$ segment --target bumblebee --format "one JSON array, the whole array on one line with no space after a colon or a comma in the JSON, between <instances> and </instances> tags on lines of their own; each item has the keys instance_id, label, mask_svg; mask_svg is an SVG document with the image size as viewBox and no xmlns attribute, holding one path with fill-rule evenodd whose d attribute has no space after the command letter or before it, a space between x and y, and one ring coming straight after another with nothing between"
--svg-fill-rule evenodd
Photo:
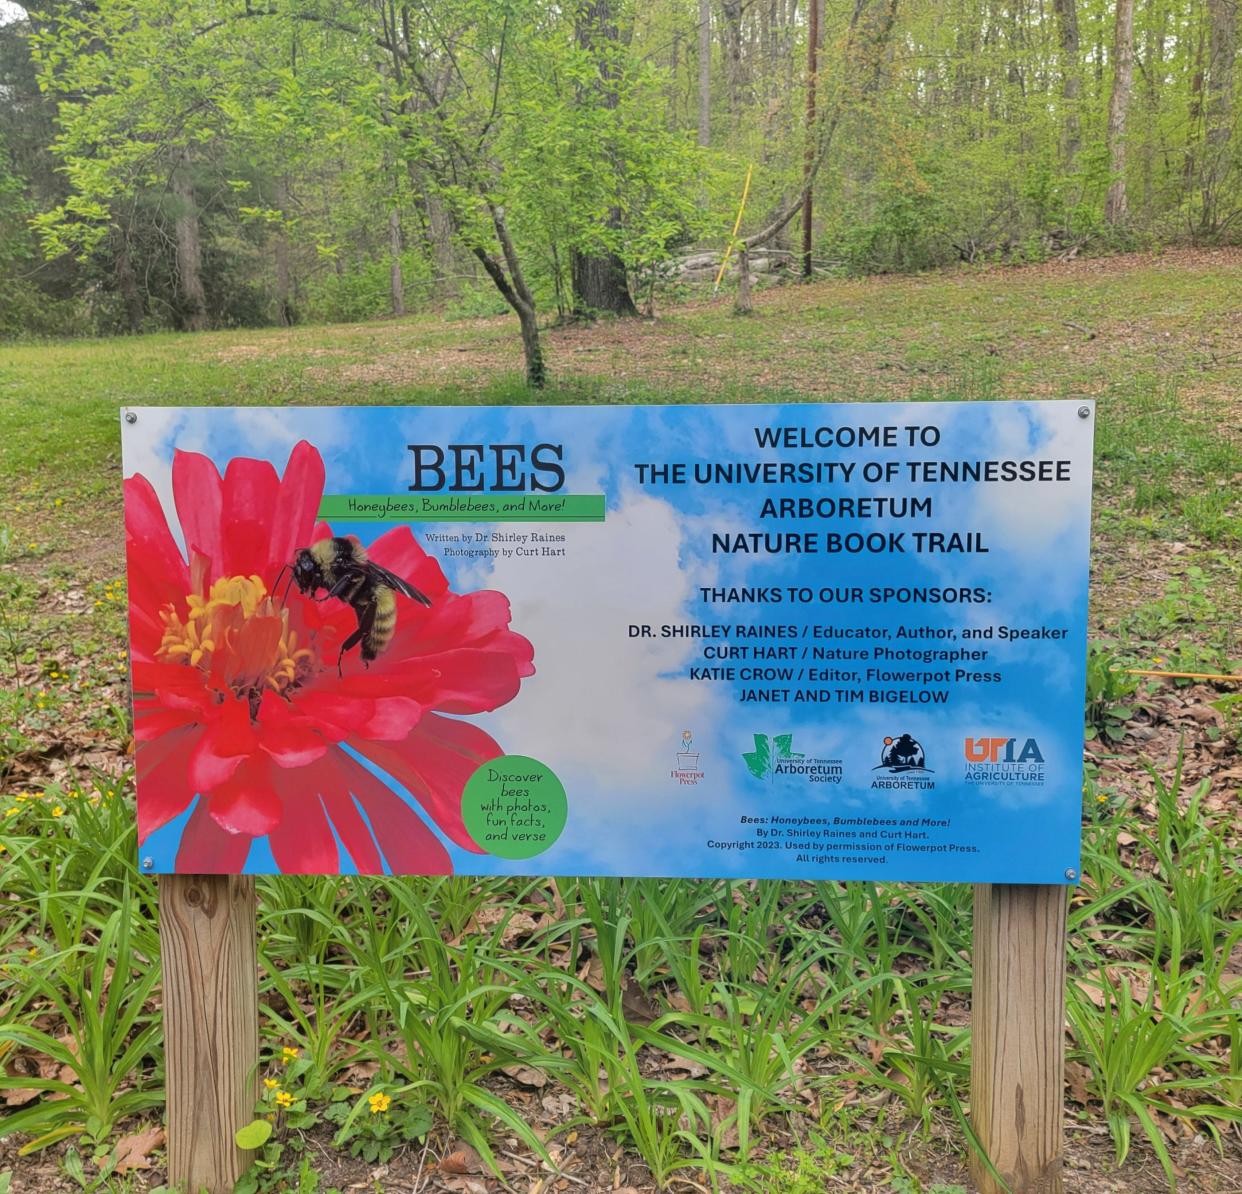
<instances>
[{"instance_id":1,"label":"bumblebee","mask_svg":"<svg viewBox=\"0 0 1242 1194\"><path fill-rule=\"evenodd\" d=\"M363 546L354 538L334 537L298 550L290 569L292 583L296 583L300 591L318 601L336 598L349 604L357 619L357 629L343 642L338 659L338 675L345 653L361 642L361 658L366 666L387 648L396 629L397 607L394 593L400 593L426 606L432 605L430 598L403 579L369 559ZM323 598L316 595L320 589L327 591Z\"/></svg>"}]
</instances>

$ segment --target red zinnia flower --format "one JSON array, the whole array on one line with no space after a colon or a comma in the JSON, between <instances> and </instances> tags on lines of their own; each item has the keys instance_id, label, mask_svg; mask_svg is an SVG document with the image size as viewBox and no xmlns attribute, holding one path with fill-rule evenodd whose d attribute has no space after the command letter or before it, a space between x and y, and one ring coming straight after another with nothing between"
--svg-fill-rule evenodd
<instances>
[{"instance_id":1,"label":"red zinnia flower","mask_svg":"<svg viewBox=\"0 0 1242 1194\"><path fill-rule=\"evenodd\" d=\"M337 836L361 873L382 872L381 852L394 873L450 873L451 858L417 813L358 758L376 765L406 789L452 842L477 852L460 816L463 784L480 764L503 753L488 733L450 715L491 711L512 699L533 668L531 643L509 629L510 604L499 592L452 593L439 564L422 550L406 526L387 532L368 547L369 557L431 597L430 609L399 595L397 629L387 649L365 670L355 650L337 673L339 646L358 627L354 611L339 599L313 601L294 588L283 603L272 588L299 548L333 534L316 516L325 480L319 451L303 441L294 448L282 477L265 461L236 457L222 477L208 457L178 451L172 467L173 496L189 562L178 549L152 485L139 474L124 482L141 841L200 799L183 832L175 866L182 872L236 873L243 865L254 836L268 835L274 859L285 873L337 873Z\"/></svg>"}]
</instances>

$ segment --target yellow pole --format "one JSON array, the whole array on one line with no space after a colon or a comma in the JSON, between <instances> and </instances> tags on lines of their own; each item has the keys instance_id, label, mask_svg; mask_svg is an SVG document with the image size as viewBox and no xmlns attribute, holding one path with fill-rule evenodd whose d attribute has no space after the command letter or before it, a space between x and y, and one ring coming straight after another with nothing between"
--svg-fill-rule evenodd
<instances>
[{"instance_id":1,"label":"yellow pole","mask_svg":"<svg viewBox=\"0 0 1242 1194\"><path fill-rule=\"evenodd\" d=\"M748 195L753 169L753 162L748 168L747 174L745 179L744 188L733 230L714 284L713 293L717 291L724 273L738 233Z\"/></svg>"},{"instance_id":2,"label":"yellow pole","mask_svg":"<svg viewBox=\"0 0 1242 1194\"><path fill-rule=\"evenodd\" d=\"M1127 674L1156 677L1193 679L1232 683L1242 683L1242 675L1177 672L1136 669L1123 669Z\"/></svg>"}]
</instances>

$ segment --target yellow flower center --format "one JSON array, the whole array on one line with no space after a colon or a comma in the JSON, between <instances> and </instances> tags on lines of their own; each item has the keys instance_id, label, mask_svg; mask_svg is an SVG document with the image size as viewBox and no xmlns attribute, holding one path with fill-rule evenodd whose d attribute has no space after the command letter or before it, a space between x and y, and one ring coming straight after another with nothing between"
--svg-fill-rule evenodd
<instances>
[{"instance_id":1,"label":"yellow flower center","mask_svg":"<svg viewBox=\"0 0 1242 1194\"><path fill-rule=\"evenodd\" d=\"M281 694L300 683L315 666L312 649L298 644L297 632L289 628L287 608L277 608L259 576L224 577L214 582L206 594L190 593L186 597L187 612L184 620L170 603L160 613L164 633L156 655L160 661L182 663L200 669L238 695L250 695L254 706L266 689Z\"/></svg>"}]
</instances>

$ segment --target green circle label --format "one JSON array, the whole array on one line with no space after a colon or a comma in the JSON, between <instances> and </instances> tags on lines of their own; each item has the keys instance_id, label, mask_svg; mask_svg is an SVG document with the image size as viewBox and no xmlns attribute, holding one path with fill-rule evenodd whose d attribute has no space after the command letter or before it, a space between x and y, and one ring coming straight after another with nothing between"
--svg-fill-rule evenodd
<instances>
[{"instance_id":1,"label":"green circle label","mask_svg":"<svg viewBox=\"0 0 1242 1194\"><path fill-rule=\"evenodd\" d=\"M547 765L527 756L505 755L480 765L467 782L462 793L462 817L467 830L476 844L486 852L507 859L526 859L542 853L559 838L567 821L567 798L563 785Z\"/></svg>"}]
</instances>

